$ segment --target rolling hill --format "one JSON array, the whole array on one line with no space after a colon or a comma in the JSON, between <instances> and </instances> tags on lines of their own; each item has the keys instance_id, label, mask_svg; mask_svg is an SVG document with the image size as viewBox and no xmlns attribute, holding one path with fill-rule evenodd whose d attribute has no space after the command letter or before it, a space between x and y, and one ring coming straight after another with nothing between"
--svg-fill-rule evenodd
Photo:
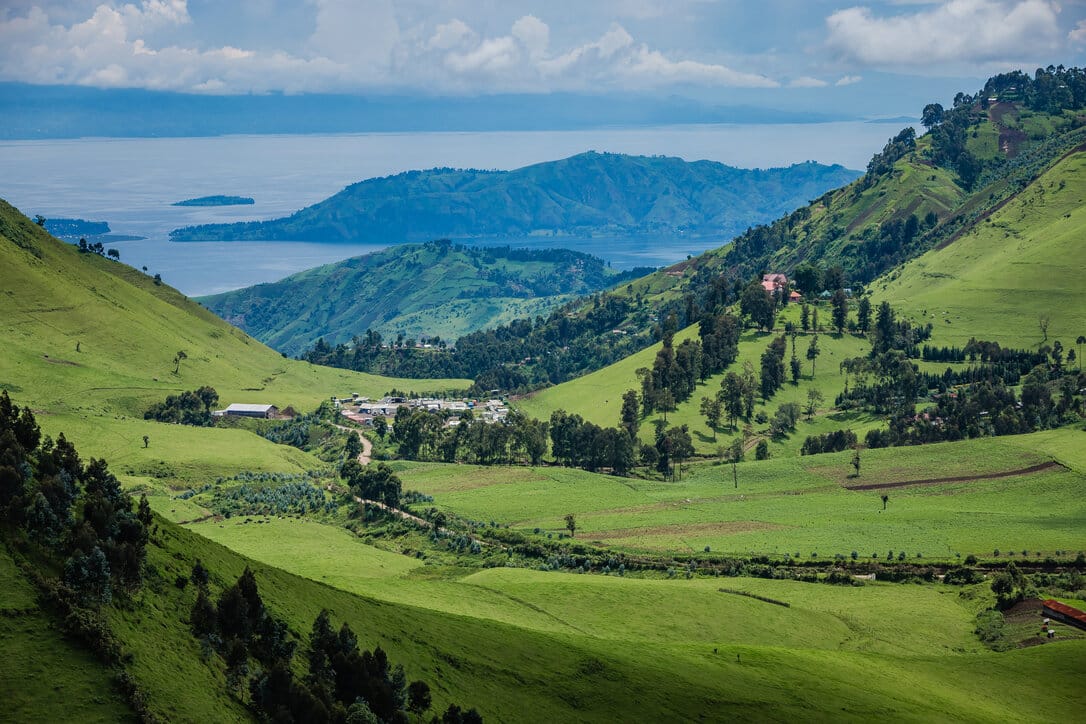
<instances>
[{"instance_id":1,"label":"rolling hill","mask_svg":"<svg viewBox=\"0 0 1086 724\"><path fill-rule=\"evenodd\" d=\"M308 410L332 395L355 392L376 397L391 389L440 389L467 385L465 381L389 379L335 370L286 359L171 288L134 269L96 254L82 254L73 246L54 239L7 203L0 202L0 263L6 271L0 278L0 328L6 352L0 356L0 386L36 408L52 414L140 416L152 402L183 390L209 385L217 389L223 402L262 402ZM186 353L180 364L174 364L179 350Z\"/></svg>"},{"instance_id":2,"label":"rolling hill","mask_svg":"<svg viewBox=\"0 0 1086 724\"><path fill-rule=\"evenodd\" d=\"M619 273L610 269L602 260L586 254L558 249L535 251L522 249L465 247L444 240L391 247L383 251L308 270L277 281L199 299L208 309L279 351L297 356L321 338L334 346L372 329L390 340L399 334L410 340L438 337L451 341L465 334L521 318L547 314L558 305L642 275L647 269Z\"/></svg>"},{"instance_id":3,"label":"rolling hill","mask_svg":"<svg viewBox=\"0 0 1086 724\"><path fill-rule=\"evenodd\" d=\"M858 172L809 162L782 169L744 170L709 161L687 162L679 158L631 156L590 152L559 161L538 164L508 172L448 169L419 170L360 182L323 201L283 219L232 224L188 227L171 232L172 240L303 240L327 242L352 241L390 244L443 238L470 239L553 236L557 247L563 235L587 236L602 235L673 237L698 237L722 243L752 224L771 220L824 192L856 178Z\"/></svg>"}]
</instances>

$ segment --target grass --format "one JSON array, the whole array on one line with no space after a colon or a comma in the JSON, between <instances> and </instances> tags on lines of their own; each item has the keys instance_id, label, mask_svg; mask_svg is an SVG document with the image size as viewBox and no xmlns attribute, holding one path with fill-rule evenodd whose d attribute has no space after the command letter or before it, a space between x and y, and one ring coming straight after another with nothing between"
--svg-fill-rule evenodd
<instances>
[{"instance_id":1,"label":"grass","mask_svg":"<svg viewBox=\"0 0 1086 724\"><path fill-rule=\"evenodd\" d=\"M971 338L999 341L1003 346L1036 347L1044 340L1037 320L1049 317L1048 343L1060 339L1068 350L1079 335L1086 333L1086 299L1078 272L1086 266L1086 249L1081 242L1086 224L1086 154L1077 153L1061 161L1000 210L944 248L926 253L871 286L876 300L884 300L916 319L935 324L933 343L962 346Z\"/></svg>"},{"instance_id":2,"label":"grass","mask_svg":"<svg viewBox=\"0 0 1086 724\"><path fill-rule=\"evenodd\" d=\"M537 527L553 534L564 531L564 515L573 511L577 517L579 538L625 549L702 551L707 545L715 553L796 555L803 559L857 553L864 558L905 550L908 558L956 560L971 553L984 557L994 551L1052 551L1082 549L1086 507L1078 493L1086 477L1079 461L1063 460L1074 467L1005 478L983 477L1049 461L1053 452L1072 447L1082 431L1065 429L1032 435L863 452L860 478L849 479L851 452L743 463L737 467L739 487L735 489L730 466L705 463L689 466L681 481L665 482L623 478L557 469L466 469L462 466L407 466L400 472L406 486L433 495L437 506L473 520L507 523L530 532ZM843 485L882 483L977 475L978 480L852 492ZM881 497L883 492L890 497L884 512Z\"/></svg>"},{"instance_id":3,"label":"grass","mask_svg":"<svg viewBox=\"0 0 1086 724\"><path fill-rule=\"evenodd\" d=\"M111 673L103 668L93 656L65 637L47 616L37 608L35 591L24 579L7 551L0 547L0 653L0 696L3 700L3 718L8 721L31 722L77 721L84 722L107 722L136 721L122 697L114 690Z\"/></svg>"},{"instance_id":4,"label":"grass","mask_svg":"<svg viewBox=\"0 0 1086 724\"><path fill-rule=\"evenodd\" d=\"M991 722L1007 716L1037 721L1066 716L1082 704L1074 673L1086 662L1086 642L1074 641L1000 654L985 651L970 633L980 601L952 587L878 584L855 588L752 579L652 580L499 568L428 575L418 568L400 574L340 580L343 591L321 587L320 600L348 621L365 621L366 631L377 631L391 658L407 662L410 677L422 672L437 679L438 698L457 685L457 699L478 705L484 716L529 721L688 718L767 720L958 717ZM302 593L315 587L281 571L258 568L258 581L278 610L297 619ZM255 546L269 556L271 536L261 544L243 525L212 530L228 545ZM314 580L328 574L324 558L301 555L288 564L294 573ZM355 543L332 549L362 571L369 571L374 553ZM723 586L790 602L788 609L717 590ZM220 550L213 560L207 544L188 543L217 564L228 555ZM317 541L338 539L342 533L308 532ZM420 667L412 655L422 646L431 660ZM1049 682L1043 692L1031 683L1037 677Z\"/></svg>"}]
</instances>

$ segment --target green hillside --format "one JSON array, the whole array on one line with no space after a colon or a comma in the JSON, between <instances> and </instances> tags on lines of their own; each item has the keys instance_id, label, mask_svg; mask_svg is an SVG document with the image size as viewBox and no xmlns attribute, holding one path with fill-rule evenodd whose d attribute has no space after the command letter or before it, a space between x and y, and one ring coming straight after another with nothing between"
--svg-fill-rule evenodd
<instances>
[{"instance_id":1,"label":"green hillside","mask_svg":"<svg viewBox=\"0 0 1086 724\"><path fill-rule=\"evenodd\" d=\"M744 170L709 161L687 162L679 158L633 156L588 152L564 160L538 164L508 172L448 169L417 171L359 182L324 201L279 220L180 228L170 234L174 240L265 240L362 241L389 244L443 238L516 237L530 235L616 235L695 236L723 242L751 224L768 221L818 195L856 178L856 171L808 162L781 169Z\"/></svg>"},{"instance_id":2,"label":"green hillside","mask_svg":"<svg viewBox=\"0 0 1086 724\"><path fill-rule=\"evenodd\" d=\"M931 321L935 326L934 339L940 343L962 346L970 339L998 340L1005 345L1035 347L1046 340L1038 321L1047 320L1047 343L1059 339L1067 349L1086 331L1086 293L1077 272L1086 267L1086 153L1075 153L1065 158L1002 207L941 248L928 252L871 285L874 298L888 300L918 320Z\"/></svg>"},{"instance_id":3,"label":"green hillside","mask_svg":"<svg viewBox=\"0 0 1086 724\"><path fill-rule=\"evenodd\" d=\"M507 323L513 319L543 315L558 305L640 275L639 271L619 273L610 269L602 260L583 253L555 249L540 251L465 247L441 240L419 245L404 245L305 271L278 281L200 299L210 310L276 349L294 356L311 347L321 337L334 346L373 329L391 341L400 334L409 340L438 337L450 341L472 331Z\"/></svg>"},{"instance_id":4,"label":"green hillside","mask_svg":"<svg viewBox=\"0 0 1086 724\"><path fill-rule=\"evenodd\" d=\"M0 202L0 264L6 270L0 278L0 333L4 341L4 354L0 356L0 386L34 407L53 415L141 417L149 405L171 394L209 384L218 391L223 404L234 402L266 403L308 411L330 396L358 393L377 397L391 389L437 389L467 386L463 380L397 380L335 370L286 359L172 289L129 267L94 254L80 254L74 246L57 241L8 204ZM179 350L186 353L179 365L175 363Z\"/></svg>"}]
</instances>

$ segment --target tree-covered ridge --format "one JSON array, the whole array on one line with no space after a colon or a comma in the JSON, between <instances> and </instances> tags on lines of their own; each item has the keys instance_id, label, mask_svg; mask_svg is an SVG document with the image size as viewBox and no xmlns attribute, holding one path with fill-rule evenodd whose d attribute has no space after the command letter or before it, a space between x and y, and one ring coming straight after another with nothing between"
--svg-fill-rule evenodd
<instances>
[{"instance_id":1,"label":"tree-covered ridge","mask_svg":"<svg viewBox=\"0 0 1086 724\"><path fill-rule=\"evenodd\" d=\"M423 337L451 340L482 328L496 326L522 315L540 316L574 296L590 294L647 273L647 268L618 273L601 260L585 253L559 249L537 250L502 247L469 247L441 240L415 245L403 245L306 271L274 282L203 298L209 309L280 351L296 355L322 338L336 345L371 330L385 334L391 343L396 336L413 340Z\"/></svg>"},{"instance_id":2,"label":"tree-covered ridge","mask_svg":"<svg viewBox=\"0 0 1086 724\"><path fill-rule=\"evenodd\" d=\"M403 243L444 237L465 238L512 237L551 232L556 235L639 234L698 236L723 242L750 224L773 219L831 188L852 181L858 174L838 165L829 166L808 162L778 169L740 169L714 162L590 152L562 160L538 164L507 172L440 168L366 180L352 185L332 197L284 218L267 221L188 227L170 233L174 240L306 240L331 242Z\"/></svg>"}]
</instances>

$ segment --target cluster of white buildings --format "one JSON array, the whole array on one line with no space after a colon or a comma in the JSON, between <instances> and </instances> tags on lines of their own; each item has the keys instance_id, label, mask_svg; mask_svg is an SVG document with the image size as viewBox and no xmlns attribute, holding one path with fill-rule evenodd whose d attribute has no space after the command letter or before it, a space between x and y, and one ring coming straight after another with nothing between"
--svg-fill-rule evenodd
<instances>
[{"instance_id":1,"label":"cluster of white buildings","mask_svg":"<svg viewBox=\"0 0 1086 724\"><path fill-rule=\"evenodd\" d=\"M374 420L379 417L386 418L390 427L399 409L423 410L444 417L446 426L453 427L460 425L462 418L470 412L472 419L490 423L504 422L509 412L509 408L503 400L495 398L486 400L388 397L377 400L372 400L353 394L348 398L333 397L332 401L340 410L342 415L355 422L365 425L372 425Z\"/></svg>"}]
</instances>

